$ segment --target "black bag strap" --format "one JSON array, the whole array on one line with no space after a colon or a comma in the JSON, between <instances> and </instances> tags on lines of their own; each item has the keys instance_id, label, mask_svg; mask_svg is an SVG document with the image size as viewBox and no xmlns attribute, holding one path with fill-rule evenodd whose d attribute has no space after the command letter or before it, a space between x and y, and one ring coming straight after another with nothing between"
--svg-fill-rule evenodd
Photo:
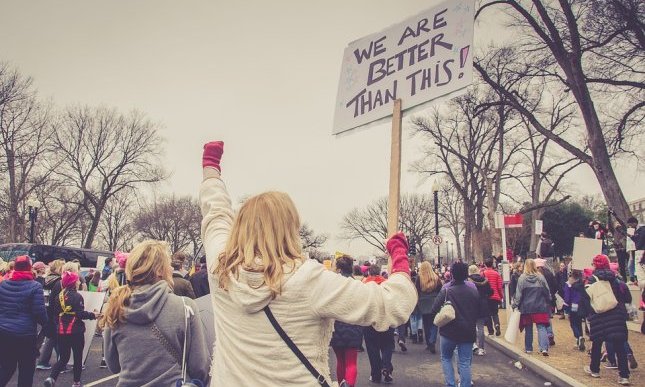
<instances>
[{"instance_id":1,"label":"black bag strap","mask_svg":"<svg viewBox=\"0 0 645 387\"><path fill-rule=\"evenodd\" d=\"M319 373L316 369L299 349L282 328L275 318L270 309L268 305L263 309L269 320L276 331L287 345L298 358L301 362L317 380L320 385L324 387L330 387L330 386L323 375Z\"/></svg>"}]
</instances>

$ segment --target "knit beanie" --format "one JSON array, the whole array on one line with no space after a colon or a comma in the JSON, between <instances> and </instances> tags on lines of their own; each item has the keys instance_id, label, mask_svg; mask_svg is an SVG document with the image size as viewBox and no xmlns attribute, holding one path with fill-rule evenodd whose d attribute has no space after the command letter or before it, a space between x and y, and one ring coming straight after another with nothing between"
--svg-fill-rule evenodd
<instances>
[{"instance_id":1,"label":"knit beanie","mask_svg":"<svg viewBox=\"0 0 645 387\"><path fill-rule=\"evenodd\" d=\"M17 271L31 271L32 269L32 265L31 260L28 256L24 255L16 257L14 266L14 270Z\"/></svg>"},{"instance_id":2,"label":"knit beanie","mask_svg":"<svg viewBox=\"0 0 645 387\"><path fill-rule=\"evenodd\" d=\"M607 256L602 254L597 254L593 259L593 264L596 270L597 269L610 269L609 260Z\"/></svg>"},{"instance_id":3,"label":"knit beanie","mask_svg":"<svg viewBox=\"0 0 645 387\"><path fill-rule=\"evenodd\" d=\"M79 279L79 275L78 274L74 272L67 271L62 274L62 286L65 288L73 287Z\"/></svg>"},{"instance_id":4,"label":"knit beanie","mask_svg":"<svg viewBox=\"0 0 645 387\"><path fill-rule=\"evenodd\" d=\"M116 251L115 254L115 258L118 263L118 264L121 269L125 269L125 268L129 254L124 252Z\"/></svg>"}]
</instances>

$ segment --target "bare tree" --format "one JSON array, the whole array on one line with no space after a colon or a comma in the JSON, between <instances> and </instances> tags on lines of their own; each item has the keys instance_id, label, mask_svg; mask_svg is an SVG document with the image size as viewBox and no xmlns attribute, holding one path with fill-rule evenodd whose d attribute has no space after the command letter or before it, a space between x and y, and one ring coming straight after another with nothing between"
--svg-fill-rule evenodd
<instances>
[{"instance_id":1,"label":"bare tree","mask_svg":"<svg viewBox=\"0 0 645 387\"><path fill-rule=\"evenodd\" d=\"M439 217L444 220L444 227L449 229L455 240L456 248L456 255L458 258L462 258L462 247L460 242L465 223L463 207L463 199L457 190L454 189L450 183L444 181L441 185L438 196L439 202Z\"/></svg>"},{"instance_id":2,"label":"bare tree","mask_svg":"<svg viewBox=\"0 0 645 387\"><path fill-rule=\"evenodd\" d=\"M104 216L102 216L98 234L105 248L110 251L130 251L135 234L132 223L136 205L134 198L134 193L130 190L124 190L111 197L108 201L104 211Z\"/></svg>"},{"instance_id":3,"label":"bare tree","mask_svg":"<svg viewBox=\"0 0 645 387\"><path fill-rule=\"evenodd\" d=\"M49 179L46 183L38 186L36 196L41 204L38 219L37 228L40 241L51 245L82 246L82 240L80 232L82 224L87 223L86 214L78 204L81 199L81 194L76 190L72 189L65 184L62 184L55 179Z\"/></svg>"},{"instance_id":4,"label":"bare tree","mask_svg":"<svg viewBox=\"0 0 645 387\"><path fill-rule=\"evenodd\" d=\"M87 248L91 247L97 234L101 219L109 200L123 190L137 188L144 184L150 184L163 180L166 176L159 160L162 151L161 142L156 126L141 113L134 111L126 115L120 113L113 109L82 107L75 107L67 110L61 119L61 126L55 136L55 143L61 158L56 174L82 193L82 200L79 204L87 214L90 222L82 244Z\"/></svg>"},{"instance_id":5,"label":"bare tree","mask_svg":"<svg viewBox=\"0 0 645 387\"><path fill-rule=\"evenodd\" d=\"M485 81L498 92L543 135L592 168L608 204L622 217L628 217L630 211L612 167L612 158L624 152L638 155L628 148L632 140L643 134L643 125L645 101L643 74L645 70L645 43L642 20L645 14L645 6L642 1L632 0L590 1L542 0L492 0L484 3L477 12L477 17L489 6L503 7L514 20L514 25L523 36L514 43L515 50L493 51L483 58L475 61L474 65ZM524 98L516 86L524 79L546 79L558 93L571 93L584 124L586 143L591 154L587 154L570 136L559 135L549 130L548 126L527 108ZM503 81L490 75L488 62L497 56L512 54L515 70L507 72ZM605 115L597 106L607 105Z\"/></svg>"},{"instance_id":6,"label":"bare tree","mask_svg":"<svg viewBox=\"0 0 645 387\"><path fill-rule=\"evenodd\" d=\"M315 234L314 230L310 227L309 227L307 223L303 223L300 228L299 232L302 243L302 247L303 251L310 251L316 250L323 246L327 240L328 236L324 234Z\"/></svg>"}]
</instances>

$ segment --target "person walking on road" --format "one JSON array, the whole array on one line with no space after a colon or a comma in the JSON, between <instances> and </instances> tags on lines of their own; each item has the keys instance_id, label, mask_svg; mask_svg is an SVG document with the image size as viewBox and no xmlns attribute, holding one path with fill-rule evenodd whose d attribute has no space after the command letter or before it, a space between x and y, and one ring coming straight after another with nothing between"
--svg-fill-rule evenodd
<instances>
[{"instance_id":1,"label":"person walking on road","mask_svg":"<svg viewBox=\"0 0 645 387\"><path fill-rule=\"evenodd\" d=\"M549 287L543 275L538 272L534 259L526 259L524 266L524 272L519 278L512 309L518 308L521 314L520 323L520 330L525 329L525 352L529 354L533 352L533 324L537 325L536 326L538 338L539 351L543 356L548 356L549 342L547 328L550 323L549 310L551 304L550 299Z\"/></svg>"},{"instance_id":2,"label":"person walking on road","mask_svg":"<svg viewBox=\"0 0 645 387\"><path fill-rule=\"evenodd\" d=\"M185 275L182 270L183 264L181 261L176 260L172 260L171 264L173 269L172 277L173 281L173 291L176 295L190 298L191 299L195 299L196 297L191 283L186 279L185 280Z\"/></svg>"},{"instance_id":3,"label":"person walking on road","mask_svg":"<svg viewBox=\"0 0 645 387\"><path fill-rule=\"evenodd\" d=\"M51 369L50 363L52 352L55 348L58 355L57 344L56 320L58 316L55 311L55 307L56 303L51 300L57 300L59 294L62 289L61 280L62 268L65 262L61 259L50 262L49 267L49 274L45 277L44 286L44 293L47 300L46 304L48 317L48 321L42 326L42 333L45 337L40 349L40 355L37 362L36 369L41 370L47 370Z\"/></svg>"},{"instance_id":4,"label":"person walking on road","mask_svg":"<svg viewBox=\"0 0 645 387\"><path fill-rule=\"evenodd\" d=\"M61 371L65 369L72 353L74 358L73 373L73 387L80 387L82 382L80 382L83 364L83 357L85 326L82 320L95 320L100 314L85 311L83 298L77 291L80 282L78 273L68 271L63 273L62 278L62 290L59 294L58 298L50 301L56 305L54 309L57 313L57 317L58 349L60 356L57 362L52 369L50 375L44 382L44 387L53 387Z\"/></svg>"},{"instance_id":5,"label":"person walking on road","mask_svg":"<svg viewBox=\"0 0 645 387\"><path fill-rule=\"evenodd\" d=\"M424 261L420 265L417 279L415 284L417 288L418 296L418 307L422 316L423 328L425 335L426 347L432 354L436 353L436 343L438 332L438 328L434 323L430 314L436 298L442 287L442 283L438 275L437 275L428 261Z\"/></svg>"},{"instance_id":6,"label":"person walking on road","mask_svg":"<svg viewBox=\"0 0 645 387\"><path fill-rule=\"evenodd\" d=\"M335 321L334 326L334 330L330 344L336 356L336 374L339 381L345 380L349 387L354 387L356 384L358 367L357 362L358 349L362 346L363 338L363 327L358 325L348 324L341 321ZM352 278L353 260L350 256L343 255L336 260L336 269L343 277Z\"/></svg>"},{"instance_id":7,"label":"person walking on road","mask_svg":"<svg viewBox=\"0 0 645 387\"><path fill-rule=\"evenodd\" d=\"M479 356L485 356L485 336L484 327L487 321L490 321L490 313L487 302L492 293L491 287L487 279L480 274L479 268L475 265L472 265L468 267L469 280L476 285L479 296L479 306L476 324L476 344L477 348L475 354Z\"/></svg>"},{"instance_id":8,"label":"person walking on road","mask_svg":"<svg viewBox=\"0 0 645 387\"><path fill-rule=\"evenodd\" d=\"M631 303L631 294L625 283L619 280L610 268L608 259L606 255L600 254L593 258L592 264L594 268L593 274L588 281L588 287L599 281L607 281L611 287L612 292L617 304L613 309L597 314L591 305L589 297L585 294L584 300L587 305L585 310L589 313L587 319L590 325L590 340L592 341L590 365L584 368L585 372L593 378L600 378L600 362L603 343L610 344L615 352L619 374L619 385L630 385L629 378L630 374L626 350L626 344L628 336L626 303Z\"/></svg>"},{"instance_id":9,"label":"person walking on road","mask_svg":"<svg viewBox=\"0 0 645 387\"><path fill-rule=\"evenodd\" d=\"M0 283L0 342L2 346L0 350L0 387L6 387L12 377L18 367L17 387L32 387L37 350L37 324L44 325L47 321L47 315L42 286L34 280L31 261L28 256L17 256L15 260L14 268L9 277Z\"/></svg>"},{"instance_id":10,"label":"person walking on road","mask_svg":"<svg viewBox=\"0 0 645 387\"><path fill-rule=\"evenodd\" d=\"M111 372L119 374L117 387L154 386L174 386L178 380L182 380L182 366L184 353L187 375L190 380L195 379L205 382L208 377L209 348L213 343L207 343L196 305L193 300L172 294L172 271L168 246L162 241L149 240L140 243L132 250L127 260L124 272L127 284L113 290L100 324L103 328L103 340L106 363Z\"/></svg>"},{"instance_id":11,"label":"person walking on road","mask_svg":"<svg viewBox=\"0 0 645 387\"><path fill-rule=\"evenodd\" d=\"M407 255L408 243L403 233L394 234L386 243L386 249L391 257L391 272L388 279L379 285L373 282L363 283L328 270L318 262L304 257L299 234L300 220L296 208L287 193L267 192L247 199L236 214L222 179L220 165L224 143L210 142L204 146L202 164L204 178L199 192L202 215L202 237L206 253L217 338L211 371L213 387L228 386L258 386L273 385L308 387L332 385L328 362L328 345L331 338L334 320L356 325L371 326L377 331L385 331L406 321L417 303L417 294L410 277L410 269ZM280 332L289 337L294 343L285 345ZM294 356L296 350L302 354L301 358Z\"/></svg>"},{"instance_id":12,"label":"person walking on road","mask_svg":"<svg viewBox=\"0 0 645 387\"><path fill-rule=\"evenodd\" d=\"M476 340L476 323L479 313L479 296L478 291L465 283L468 276L468 266L458 261L451 266L452 280L448 287L443 287L437 296L430 314L433 320L446 301L450 301L455 311L455 319L440 328L439 332L440 336L441 362L446 386L456 386L453 364L452 360L456 348L458 358L457 363L459 378L459 386L471 386L472 372L471 368L473 351L473 345Z\"/></svg>"},{"instance_id":13,"label":"person walking on road","mask_svg":"<svg viewBox=\"0 0 645 387\"><path fill-rule=\"evenodd\" d=\"M564 287L564 304L568 307L569 313L570 325L574 336L576 340L575 348L582 352L585 351L585 340L583 336L582 325L582 319L586 316L585 305L582 304L582 298L585 291L580 270L574 270L570 275L568 281Z\"/></svg>"},{"instance_id":14,"label":"person walking on road","mask_svg":"<svg viewBox=\"0 0 645 387\"><path fill-rule=\"evenodd\" d=\"M558 285L556 278L552 272L546 266L548 262L544 259L540 258L536 258L534 261L539 273L543 276L547 283L549 290L550 299L549 304L549 323L547 327L547 333L550 346L555 346L555 339L553 330L551 322L551 316L553 315L553 311L556 306L556 296Z\"/></svg>"},{"instance_id":15,"label":"person walking on road","mask_svg":"<svg viewBox=\"0 0 645 387\"><path fill-rule=\"evenodd\" d=\"M489 335L493 335L493 328L494 326L496 336L500 336L501 334L500 324L498 312L502 299L503 290L502 289L503 281L501 276L493 267L494 262L492 258L488 258L485 262L485 269L482 274L488 281L493 292L488 299L488 310L491 316L487 321L487 327Z\"/></svg>"},{"instance_id":16,"label":"person walking on road","mask_svg":"<svg viewBox=\"0 0 645 387\"><path fill-rule=\"evenodd\" d=\"M189 280L193 288L196 298L199 298L205 295L210 294L210 289L208 279L208 274L205 255L200 260L200 270L195 273L191 276Z\"/></svg>"}]
</instances>

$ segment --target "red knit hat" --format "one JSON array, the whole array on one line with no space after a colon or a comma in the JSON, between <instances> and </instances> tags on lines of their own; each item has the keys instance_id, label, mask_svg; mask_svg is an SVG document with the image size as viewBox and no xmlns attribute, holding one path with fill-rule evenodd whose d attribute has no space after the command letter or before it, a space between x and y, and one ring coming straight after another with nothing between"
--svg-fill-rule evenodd
<instances>
[{"instance_id":1,"label":"red knit hat","mask_svg":"<svg viewBox=\"0 0 645 387\"><path fill-rule=\"evenodd\" d=\"M32 269L32 263L30 258L26 255L22 255L15 258L15 263L14 270L17 271L31 271Z\"/></svg>"},{"instance_id":2,"label":"red knit hat","mask_svg":"<svg viewBox=\"0 0 645 387\"><path fill-rule=\"evenodd\" d=\"M596 270L597 269L610 269L609 260L607 256L602 254L597 254L593 259L593 264Z\"/></svg>"},{"instance_id":3,"label":"red knit hat","mask_svg":"<svg viewBox=\"0 0 645 387\"><path fill-rule=\"evenodd\" d=\"M62 274L62 284L63 288L73 287L79 279L79 275L78 274L74 272L67 271Z\"/></svg>"}]
</instances>

